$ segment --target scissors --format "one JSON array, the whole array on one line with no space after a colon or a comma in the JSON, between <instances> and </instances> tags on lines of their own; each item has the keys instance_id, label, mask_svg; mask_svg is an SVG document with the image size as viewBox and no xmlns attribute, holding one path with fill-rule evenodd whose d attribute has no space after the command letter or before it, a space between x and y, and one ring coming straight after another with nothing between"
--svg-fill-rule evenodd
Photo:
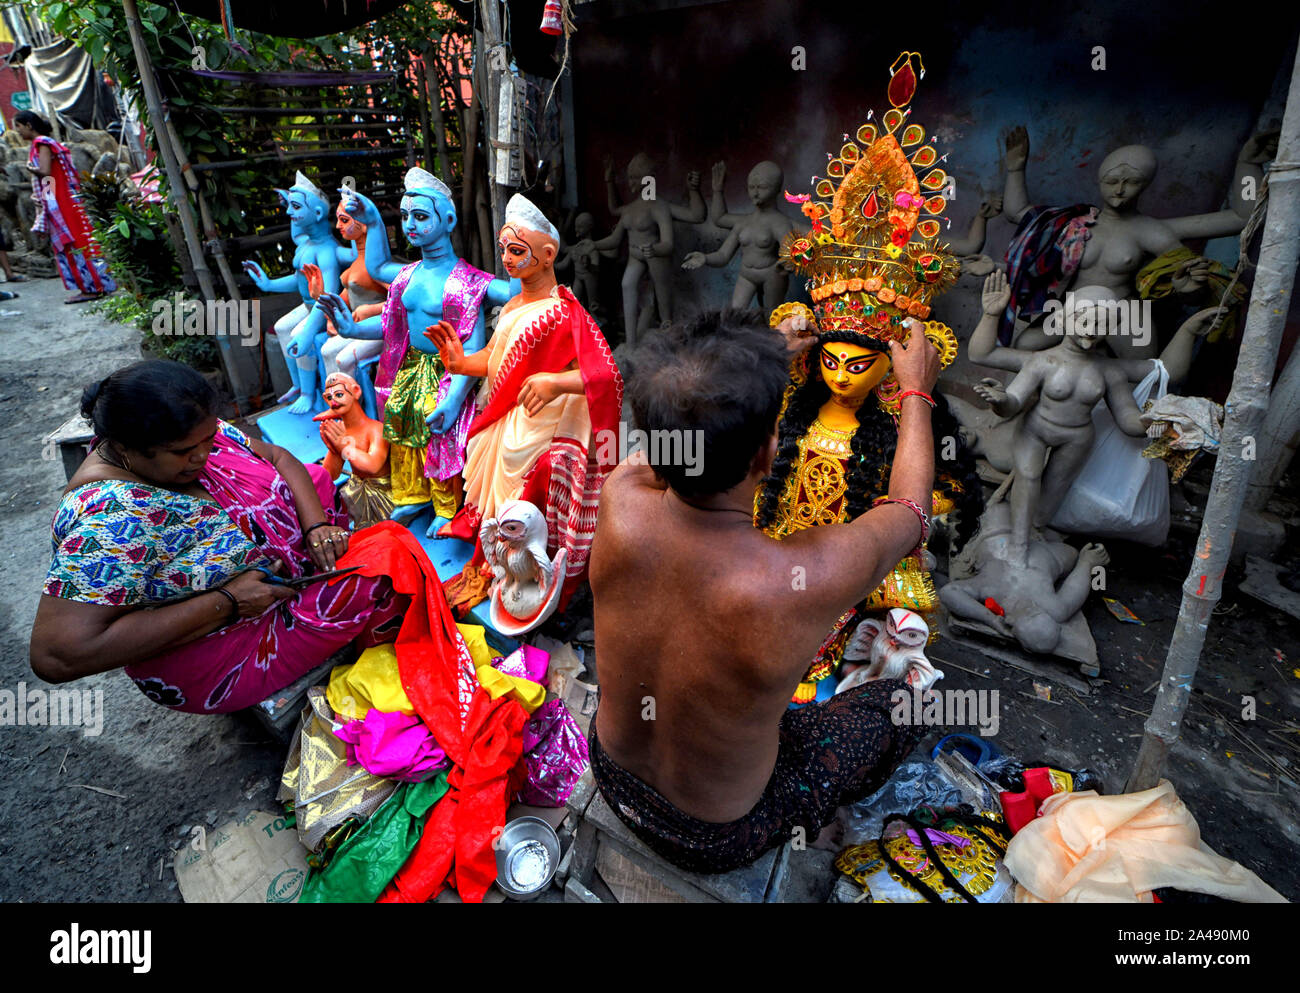
<instances>
[{"instance_id":1,"label":"scissors","mask_svg":"<svg viewBox=\"0 0 1300 993\"><path fill-rule=\"evenodd\" d=\"M264 574L266 583L285 586L295 589L301 589L309 585L337 577L351 575L362 567L354 566L297 578L287 578L277 575L268 566L255 566L254 568Z\"/></svg>"}]
</instances>

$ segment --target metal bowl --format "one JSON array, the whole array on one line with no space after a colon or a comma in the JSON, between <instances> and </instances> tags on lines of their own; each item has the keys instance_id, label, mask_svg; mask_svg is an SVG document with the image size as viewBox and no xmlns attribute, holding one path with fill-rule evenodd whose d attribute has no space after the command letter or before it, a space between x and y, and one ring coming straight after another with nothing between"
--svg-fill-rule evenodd
<instances>
[{"instance_id":1,"label":"metal bowl","mask_svg":"<svg viewBox=\"0 0 1300 993\"><path fill-rule=\"evenodd\" d=\"M534 898L549 886L555 874L560 858L560 844L556 831L545 821L535 816L523 816L508 822L496 842L497 886L508 896L515 899L526 900Z\"/></svg>"}]
</instances>

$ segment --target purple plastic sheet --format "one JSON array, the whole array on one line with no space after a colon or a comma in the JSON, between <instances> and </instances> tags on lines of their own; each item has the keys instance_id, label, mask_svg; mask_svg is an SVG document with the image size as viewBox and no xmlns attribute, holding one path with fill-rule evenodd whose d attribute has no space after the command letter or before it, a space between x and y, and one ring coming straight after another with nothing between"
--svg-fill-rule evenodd
<instances>
[{"instance_id":1,"label":"purple plastic sheet","mask_svg":"<svg viewBox=\"0 0 1300 993\"><path fill-rule=\"evenodd\" d=\"M574 787L589 765L587 742L562 700L555 698L542 705L524 727L522 734L527 780L517 797L521 803L546 807L563 807Z\"/></svg>"}]
</instances>

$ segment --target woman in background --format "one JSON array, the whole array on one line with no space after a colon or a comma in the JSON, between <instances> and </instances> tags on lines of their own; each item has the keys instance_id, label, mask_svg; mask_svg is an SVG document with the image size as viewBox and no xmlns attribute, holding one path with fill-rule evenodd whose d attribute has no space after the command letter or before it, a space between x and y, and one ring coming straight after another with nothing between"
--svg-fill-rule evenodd
<instances>
[{"instance_id":1,"label":"woman in background","mask_svg":"<svg viewBox=\"0 0 1300 993\"><path fill-rule=\"evenodd\" d=\"M36 218L31 228L33 232L45 232L49 237L55 260L65 287L78 291L64 303L78 303L92 300L114 291L116 287L98 253L90 220L80 202L80 179L67 148L49 136L52 129L49 121L27 109L14 117L15 128L21 137L31 142L28 169L33 175L33 199L37 205Z\"/></svg>"}]
</instances>

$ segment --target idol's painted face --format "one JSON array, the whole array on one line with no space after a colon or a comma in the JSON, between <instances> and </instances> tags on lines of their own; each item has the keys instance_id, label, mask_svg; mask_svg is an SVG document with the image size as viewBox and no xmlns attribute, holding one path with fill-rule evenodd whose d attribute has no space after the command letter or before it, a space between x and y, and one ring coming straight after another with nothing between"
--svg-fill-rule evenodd
<instances>
[{"instance_id":1,"label":"idol's painted face","mask_svg":"<svg viewBox=\"0 0 1300 993\"><path fill-rule=\"evenodd\" d=\"M286 205L286 214L294 224L303 225L309 223L311 219L307 206L305 197L302 193L291 192Z\"/></svg>"},{"instance_id":2,"label":"idol's painted face","mask_svg":"<svg viewBox=\"0 0 1300 993\"><path fill-rule=\"evenodd\" d=\"M400 217L404 234L412 245L419 247L432 243L443 233L443 223L430 197L405 195L400 202Z\"/></svg>"},{"instance_id":3,"label":"idol's painted face","mask_svg":"<svg viewBox=\"0 0 1300 993\"><path fill-rule=\"evenodd\" d=\"M348 214L341 204L336 211L337 230L345 240L353 241L362 238L367 228Z\"/></svg>"},{"instance_id":4,"label":"idol's painted face","mask_svg":"<svg viewBox=\"0 0 1300 993\"><path fill-rule=\"evenodd\" d=\"M355 404L355 399L344 384L337 383L330 386L323 391L323 398L332 412L345 413Z\"/></svg>"},{"instance_id":5,"label":"idol's painted face","mask_svg":"<svg viewBox=\"0 0 1300 993\"><path fill-rule=\"evenodd\" d=\"M510 224L502 228L498 243L503 266L511 278L519 278L524 271L536 264L533 250L523 234Z\"/></svg>"},{"instance_id":6,"label":"idol's painted face","mask_svg":"<svg viewBox=\"0 0 1300 993\"><path fill-rule=\"evenodd\" d=\"M858 345L840 342L829 342L822 345L819 355L823 380L837 398L846 401L862 401L878 385L889 372L891 361L889 354Z\"/></svg>"}]
</instances>

